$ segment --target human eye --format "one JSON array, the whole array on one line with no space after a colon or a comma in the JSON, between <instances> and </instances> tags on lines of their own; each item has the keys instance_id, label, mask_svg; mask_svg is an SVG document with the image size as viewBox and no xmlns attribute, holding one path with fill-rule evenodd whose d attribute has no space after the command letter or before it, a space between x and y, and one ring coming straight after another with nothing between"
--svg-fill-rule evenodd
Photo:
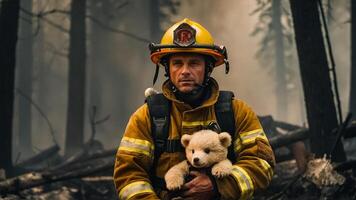
<instances>
[{"instance_id":1,"label":"human eye","mask_svg":"<svg viewBox=\"0 0 356 200\"><path fill-rule=\"evenodd\" d=\"M174 60L173 62L172 60L172 65L176 67L178 67L182 65L182 62L178 60Z\"/></svg>"},{"instance_id":2,"label":"human eye","mask_svg":"<svg viewBox=\"0 0 356 200\"><path fill-rule=\"evenodd\" d=\"M197 67L201 66L201 62L198 60L191 60L189 64L191 64L189 65L193 67Z\"/></svg>"}]
</instances>

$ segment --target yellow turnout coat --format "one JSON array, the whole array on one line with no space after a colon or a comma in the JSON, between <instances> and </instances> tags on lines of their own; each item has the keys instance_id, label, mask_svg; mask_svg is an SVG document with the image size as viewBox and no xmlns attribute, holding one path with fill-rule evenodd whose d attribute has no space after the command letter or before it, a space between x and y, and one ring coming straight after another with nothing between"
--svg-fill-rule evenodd
<instances>
[{"instance_id":1,"label":"yellow turnout coat","mask_svg":"<svg viewBox=\"0 0 356 200\"><path fill-rule=\"evenodd\" d=\"M254 191L265 188L269 185L273 175L273 170L275 163L273 152L259 121L252 109L244 102L238 99L232 100L236 131L233 143L237 162L233 164L233 171L232 175L216 180L221 199L247 199L252 197ZM151 125L149 111L147 104L144 104L131 116L117 152L114 173L114 180L119 199L159 199L160 194L156 194L153 188L149 173L153 162L154 152L154 143L151 134ZM211 94L210 98L204 101L201 106L194 108L176 99L167 82L163 84L163 95L167 98L172 101L170 116L169 139L180 139L183 134L190 134L201 129L212 121L216 121L214 106L218 98L219 92L218 85L215 80L211 79L209 87L211 87ZM157 176L163 178L166 172L174 165L185 159L185 154L182 152L168 153L164 151L158 161L156 172Z\"/></svg>"}]
</instances>

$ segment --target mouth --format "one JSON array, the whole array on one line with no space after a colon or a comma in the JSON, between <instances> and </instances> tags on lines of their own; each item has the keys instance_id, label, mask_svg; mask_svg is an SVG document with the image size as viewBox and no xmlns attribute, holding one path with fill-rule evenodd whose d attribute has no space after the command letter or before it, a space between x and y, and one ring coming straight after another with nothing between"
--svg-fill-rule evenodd
<instances>
[{"instance_id":1,"label":"mouth","mask_svg":"<svg viewBox=\"0 0 356 200\"><path fill-rule=\"evenodd\" d=\"M193 167L198 168L203 168L204 166L204 164L202 163L193 163L193 165L192 163Z\"/></svg>"},{"instance_id":2,"label":"mouth","mask_svg":"<svg viewBox=\"0 0 356 200\"><path fill-rule=\"evenodd\" d=\"M184 83L194 83L194 80L191 80L185 79L183 80L179 80L179 82Z\"/></svg>"},{"instance_id":3,"label":"mouth","mask_svg":"<svg viewBox=\"0 0 356 200\"><path fill-rule=\"evenodd\" d=\"M195 85L195 81L193 80L180 80L179 83L180 84L183 86L191 86Z\"/></svg>"}]
</instances>

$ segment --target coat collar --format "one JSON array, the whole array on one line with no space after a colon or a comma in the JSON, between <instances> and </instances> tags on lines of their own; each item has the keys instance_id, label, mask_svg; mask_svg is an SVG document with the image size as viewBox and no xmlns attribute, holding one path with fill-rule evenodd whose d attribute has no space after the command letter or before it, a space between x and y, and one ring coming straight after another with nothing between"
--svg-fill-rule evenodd
<instances>
[{"instance_id":1,"label":"coat collar","mask_svg":"<svg viewBox=\"0 0 356 200\"><path fill-rule=\"evenodd\" d=\"M163 83L162 88L163 94L166 98L170 100L177 106L179 110L190 110L193 108L188 104L183 102L177 99L170 86L169 80L167 80ZM218 84L216 80L212 78L210 78L209 85L207 86L211 91L211 96L206 100L199 106L195 108L194 109L194 110L199 109L204 107L208 107L213 105L217 102L219 94L219 88Z\"/></svg>"}]
</instances>

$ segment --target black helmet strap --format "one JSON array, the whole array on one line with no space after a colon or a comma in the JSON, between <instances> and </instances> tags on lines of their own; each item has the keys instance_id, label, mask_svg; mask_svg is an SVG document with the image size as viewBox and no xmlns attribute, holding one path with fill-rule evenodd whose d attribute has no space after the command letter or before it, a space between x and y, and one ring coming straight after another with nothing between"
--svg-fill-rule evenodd
<instances>
[{"instance_id":1,"label":"black helmet strap","mask_svg":"<svg viewBox=\"0 0 356 200\"><path fill-rule=\"evenodd\" d=\"M154 86L158 78L159 72L159 66L157 63L156 66L154 77L153 80L153 84Z\"/></svg>"}]
</instances>

